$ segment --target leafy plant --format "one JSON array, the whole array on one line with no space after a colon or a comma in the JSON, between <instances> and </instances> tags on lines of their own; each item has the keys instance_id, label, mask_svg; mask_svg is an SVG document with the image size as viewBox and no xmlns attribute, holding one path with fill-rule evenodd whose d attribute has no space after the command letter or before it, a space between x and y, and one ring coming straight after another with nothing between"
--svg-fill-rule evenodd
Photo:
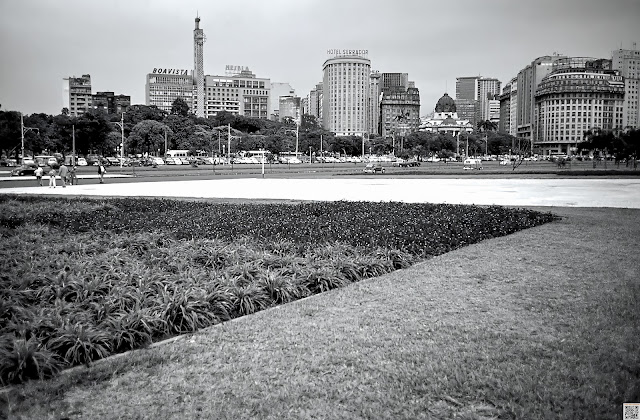
<instances>
[{"instance_id":1,"label":"leafy plant","mask_svg":"<svg viewBox=\"0 0 640 420\"><path fill-rule=\"evenodd\" d=\"M74 324L66 324L57 332L56 336L49 341L48 347L60 355L71 364L90 364L91 361L103 358L109 355L111 351L111 337L106 332L98 330L85 324L79 322Z\"/></svg>"},{"instance_id":2,"label":"leafy plant","mask_svg":"<svg viewBox=\"0 0 640 420\"><path fill-rule=\"evenodd\" d=\"M0 338L0 381L3 385L20 383L28 379L44 379L53 376L62 368L63 364L60 358L41 344L37 337L32 337L28 339L21 337L14 337L9 335L5 335Z\"/></svg>"}]
</instances>

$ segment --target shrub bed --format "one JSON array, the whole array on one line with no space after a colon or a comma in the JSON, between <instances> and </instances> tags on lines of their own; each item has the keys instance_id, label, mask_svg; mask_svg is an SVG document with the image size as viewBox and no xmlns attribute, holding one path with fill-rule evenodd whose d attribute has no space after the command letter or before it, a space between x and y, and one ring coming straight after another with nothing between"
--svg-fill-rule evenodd
<instances>
[{"instance_id":1,"label":"shrub bed","mask_svg":"<svg viewBox=\"0 0 640 420\"><path fill-rule=\"evenodd\" d=\"M121 199L11 198L0 195L0 232L4 245L0 252L0 381L4 384L51 376L64 367L88 363L112 354L141 347L154 341L189 332L224 321L406 267L419 260L489 238L500 236L555 220L552 214L520 209L450 205L351 202L287 204L224 204L152 199Z\"/></svg>"}]
</instances>

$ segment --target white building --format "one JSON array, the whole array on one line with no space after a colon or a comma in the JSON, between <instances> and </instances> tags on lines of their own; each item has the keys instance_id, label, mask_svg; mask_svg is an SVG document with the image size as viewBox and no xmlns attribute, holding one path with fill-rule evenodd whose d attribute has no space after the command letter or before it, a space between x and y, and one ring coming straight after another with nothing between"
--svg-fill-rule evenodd
<instances>
[{"instance_id":1,"label":"white building","mask_svg":"<svg viewBox=\"0 0 640 420\"><path fill-rule=\"evenodd\" d=\"M162 68L154 68L152 73L147 74L145 88L145 104L148 106L155 106L160 109L165 111L170 112L174 101L179 98L185 101L189 107L190 111L194 113L193 102L193 77L184 69Z\"/></svg>"},{"instance_id":2,"label":"white building","mask_svg":"<svg viewBox=\"0 0 640 420\"><path fill-rule=\"evenodd\" d=\"M88 73L79 77L74 76L63 79L63 107L68 109L70 116L76 117L81 115L92 109L92 96L91 77Z\"/></svg>"},{"instance_id":3,"label":"white building","mask_svg":"<svg viewBox=\"0 0 640 420\"><path fill-rule=\"evenodd\" d=\"M352 135L361 136L368 132L368 114L370 79L370 60L356 51L347 51L350 53L354 52L357 54L338 55L325 61L323 65L323 107L322 122L324 128L340 136L348 136Z\"/></svg>"},{"instance_id":4,"label":"white building","mask_svg":"<svg viewBox=\"0 0 640 420\"><path fill-rule=\"evenodd\" d=\"M280 116L279 110L280 108L280 97L284 96L289 97L295 96L295 91L289 83L271 82L270 105L270 113L271 111L270 119L279 120Z\"/></svg>"},{"instance_id":5,"label":"white building","mask_svg":"<svg viewBox=\"0 0 640 420\"><path fill-rule=\"evenodd\" d=\"M630 50L617 50L612 52L612 66L614 70L618 70L625 81L625 91L623 122L623 127L640 128L640 104L639 100L640 94L640 51L636 50L634 42L634 49Z\"/></svg>"},{"instance_id":6,"label":"white building","mask_svg":"<svg viewBox=\"0 0 640 420\"><path fill-rule=\"evenodd\" d=\"M217 115L218 112L225 111L238 115L249 117L267 119L271 115L270 104L270 95L271 85L269 79L261 78L256 78L255 75L248 70L243 70L240 74L232 76L205 76L205 93L206 97L205 112L205 117Z\"/></svg>"}]
</instances>

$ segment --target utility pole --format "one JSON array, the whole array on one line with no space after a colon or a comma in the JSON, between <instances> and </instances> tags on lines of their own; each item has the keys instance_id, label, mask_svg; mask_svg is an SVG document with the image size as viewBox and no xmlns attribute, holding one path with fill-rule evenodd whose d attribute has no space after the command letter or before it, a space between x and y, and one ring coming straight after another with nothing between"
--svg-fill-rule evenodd
<instances>
[{"instance_id":1,"label":"utility pole","mask_svg":"<svg viewBox=\"0 0 640 420\"><path fill-rule=\"evenodd\" d=\"M76 159L75 140L75 125L72 125L72 166L75 166L76 164Z\"/></svg>"},{"instance_id":2,"label":"utility pole","mask_svg":"<svg viewBox=\"0 0 640 420\"><path fill-rule=\"evenodd\" d=\"M121 117L121 121L119 122L113 122L121 128L121 154L120 165L121 169L123 167L124 157L124 112L123 112Z\"/></svg>"},{"instance_id":3,"label":"utility pole","mask_svg":"<svg viewBox=\"0 0 640 420\"><path fill-rule=\"evenodd\" d=\"M20 114L21 118L21 164L25 163L24 162L24 136L25 132L27 132L31 130L34 130L38 132L39 135L39 129L37 128L29 127L25 127L23 121L23 117L22 113Z\"/></svg>"},{"instance_id":4,"label":"utility pole","mask_svg":"<svg viewBox=\"0 0 640 420\"><path fill-rule=\"evenodd\" d=\"M165 157L167 153L167 133L165 128L164 130L164 152Z\"/></svg>"},{"instance_id":5,"label":"utility pole","mask_svg":"<svg viewBox=\"0 0 640 420\"><path fill-rule=\"evenodd\" d=\"M229 164L230 160L230 142L231 138L230 129L230 122L228 125L228 139L227 156L227 161Z\"/></svg>"}]
</instances>

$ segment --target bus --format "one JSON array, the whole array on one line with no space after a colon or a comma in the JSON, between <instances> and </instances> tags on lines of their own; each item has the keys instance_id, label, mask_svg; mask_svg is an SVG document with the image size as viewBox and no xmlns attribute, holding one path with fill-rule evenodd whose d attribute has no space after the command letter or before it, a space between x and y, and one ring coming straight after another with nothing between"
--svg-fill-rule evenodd
<instances>
[{"instance_id":1,"label":"bus","mask_svg":"<svg viewBox=\"0 0 640 420\"><path fill-rule=\"evenodd\" d=\"M184 158L182 157L187 158L189 155L189 150L169 150L165 152L165 157L170 157L174 158L175 157Z\"/></svg>"}]
</instances>

